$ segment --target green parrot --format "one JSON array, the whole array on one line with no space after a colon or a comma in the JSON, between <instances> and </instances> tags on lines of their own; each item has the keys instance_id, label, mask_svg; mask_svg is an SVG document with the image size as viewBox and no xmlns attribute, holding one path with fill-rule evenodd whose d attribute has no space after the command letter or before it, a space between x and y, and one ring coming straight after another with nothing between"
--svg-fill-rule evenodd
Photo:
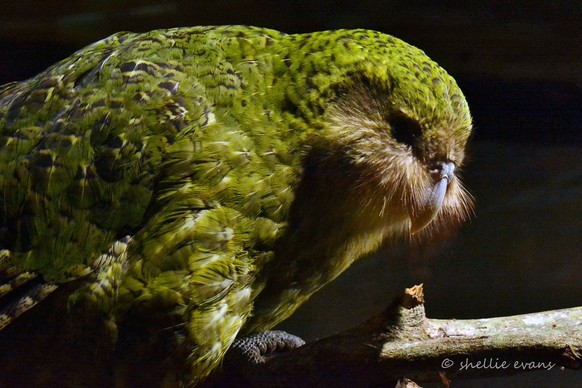
<instances>
[{"instance_id":1,"label":"green parrot","mask_svg":"<svg viewBox=\"0 0 582 388\"><path fill-rule=\"evenodd\" d=\"M387 239L434 233L467 217L472 201L454 173L462 165L473 122L465 99L454 79L420 50L392 36L370 30L340 30L290 35L267 29L242 26L171 28L143 33L121 32L88 46L30 79L0 87L0 354L0 386L18 385L25 378L37 384L65 386L190 386L202 382L217 368L236 339L269 330L292 314L310 296L349 267L357 259L375 250Z\"/></svg>"}]
</instances>

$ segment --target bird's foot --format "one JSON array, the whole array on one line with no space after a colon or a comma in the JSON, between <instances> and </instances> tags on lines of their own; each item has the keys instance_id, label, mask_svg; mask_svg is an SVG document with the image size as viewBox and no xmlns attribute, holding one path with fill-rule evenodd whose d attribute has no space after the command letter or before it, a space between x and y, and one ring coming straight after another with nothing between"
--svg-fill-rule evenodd
<instances>
[{"instance_id":1,"label":"bird's foot","mask_svg":"<svg viewBox=\"0 0 582 388\"><path fill-rule=\"evenodd\" d=\"M227 355L228 358L235 359L240 363L242 362L256 365L264 363L269 359L277 355L299 347L306 343L301 338L280 330L274 330L254 334L235 340Z\"/></svg>"},{"instance_id":2,"label":"bird's foot","mask_svg":"<svg viewBox=\"0 0 582 388\"><path fill-rule=\"evenodd\" d=\"M237 386L272 386L273 380L268 368L268 360L278 355L302 346L306 343L300 338L283 331L276 330L257 333L236 340L229 349L224 358L221 370L218 374L207 380L203 386L206 387L219 388Z\"/></svg>"}]
</instances>

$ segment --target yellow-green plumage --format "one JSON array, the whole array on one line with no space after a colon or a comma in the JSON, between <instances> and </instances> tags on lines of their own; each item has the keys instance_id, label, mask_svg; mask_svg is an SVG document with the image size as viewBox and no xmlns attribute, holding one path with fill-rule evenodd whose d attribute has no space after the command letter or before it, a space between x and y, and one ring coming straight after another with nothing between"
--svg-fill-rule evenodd
<instances>
[{"instance_id":1,"label":"yellow-green plumage","mask_svg":"<svg viewBox=\"0 0 582 388\"><path fill-rule=\"evenodd\" d=\"M0 246L4 258L0 263L5 283L22 273L39 275L45 287L64 289L65 314L80 327L100 327L104 330L82 331L81 338L90 337L116 356L109 382L125 383L141 358L163 361L148 382L197 383L216 367L236 336L270 328L291 314L302 302L364 254L378 247L388 237L407 234L415 225L435 227L465 217L468 199L457 181L447 176L449 185L435 208L435 167L442 163L462 164L465 144L472 128L466 101L452 78L419 50L391 36L367 30L341 30L291 36L261 28L227 26L159 30L143 34L119 33L85 48L27 81L5 85L0 91ZM8 326L18 314L9 306L0 316L0 326ZM23 292L35 293L33 285Z\"/></svg>"}]
</instances>

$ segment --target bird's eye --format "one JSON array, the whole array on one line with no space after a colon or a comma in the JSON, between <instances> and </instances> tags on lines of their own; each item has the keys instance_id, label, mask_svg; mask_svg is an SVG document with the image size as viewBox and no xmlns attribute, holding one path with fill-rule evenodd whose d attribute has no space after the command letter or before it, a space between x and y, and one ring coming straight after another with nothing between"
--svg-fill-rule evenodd
<instances>
[{"instance_id":1,"label":"bird's eye","mask_svg":"<svg viewBox=\"0 0 582 388\"><path fill-rule=\"evenodd\" d=\"M408 146L414 148L416 144L417 140L422 134L422 129L418 123L412 119L403 115L396 115L391 117L389 121L393 138L400 143Z\"/></svg>"}]
</instances>

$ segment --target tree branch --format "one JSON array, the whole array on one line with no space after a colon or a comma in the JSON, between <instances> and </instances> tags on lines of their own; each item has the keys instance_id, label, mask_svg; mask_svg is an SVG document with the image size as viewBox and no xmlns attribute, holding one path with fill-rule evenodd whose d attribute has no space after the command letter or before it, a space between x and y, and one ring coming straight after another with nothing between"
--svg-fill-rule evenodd
<instances>
[{"instance_id":1,"label":"tree branch","mask_svg":"<svg viewBox=\"0 0 582 388\"><path fill-rule=\"evenodd\" d=\"M250 386L285 386L294 387L395 385L398 380L401 386L413 386L414 382L421 383L440 380L447 387L449 379L510 375L534 370L559 368L580 369L582 365L582 307L506 317L469 320L447 320L427 319L425 315L423 291L421 285L406 290L389 305L385 311L353 329L307 344L300 348L274 356L265 363L255 368L224 368L224 372L229 374L225 381L233 378Z\"/></svg>"}]
</instances>

